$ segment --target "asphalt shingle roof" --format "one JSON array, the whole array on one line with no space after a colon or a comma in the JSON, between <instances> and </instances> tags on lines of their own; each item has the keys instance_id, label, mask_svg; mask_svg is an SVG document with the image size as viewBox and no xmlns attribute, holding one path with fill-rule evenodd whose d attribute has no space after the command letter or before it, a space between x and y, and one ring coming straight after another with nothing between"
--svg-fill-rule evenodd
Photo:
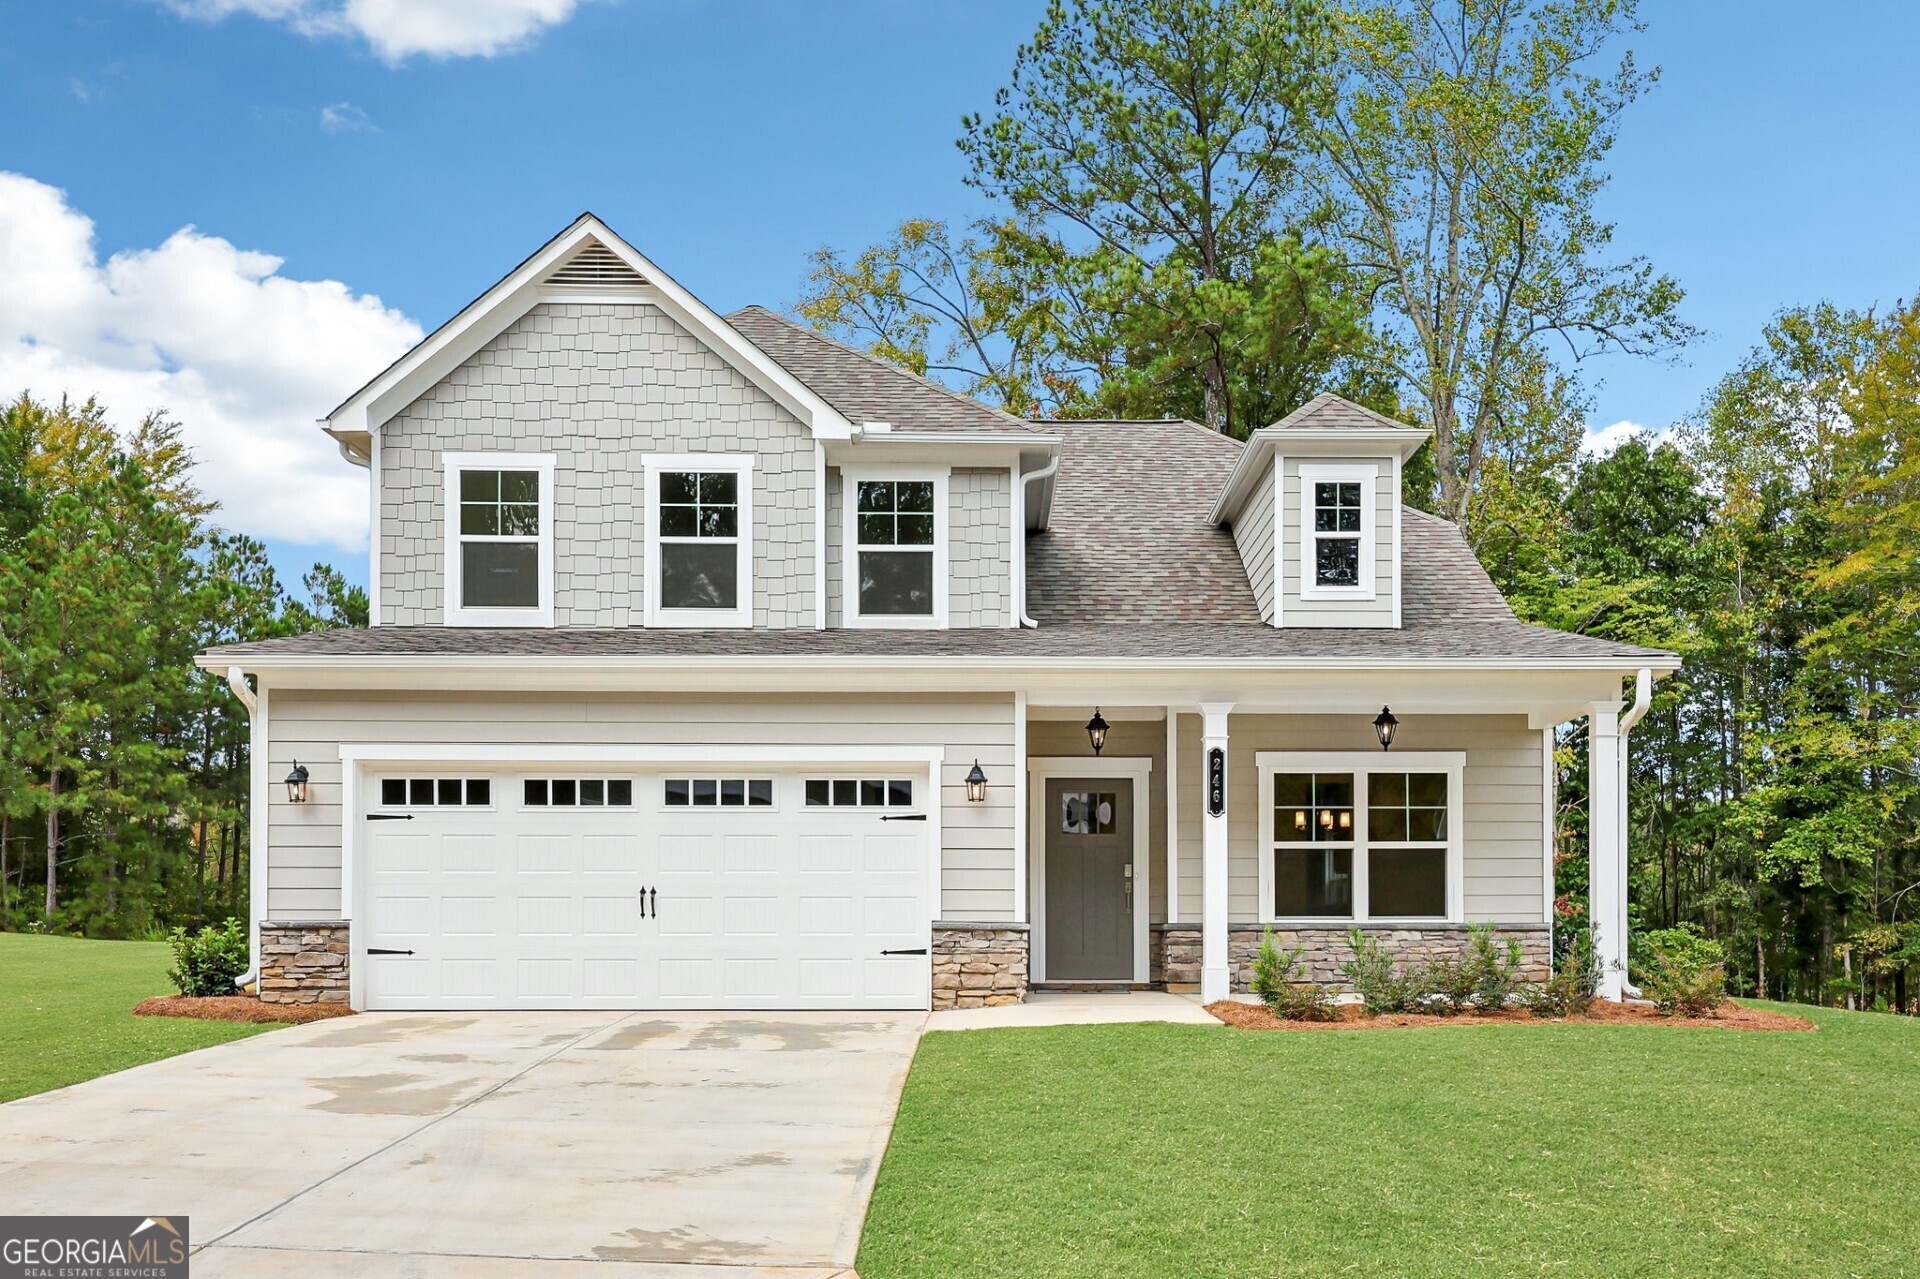
<instances>
[{"instance_id":1,"label":"asphalt shingle roof","mask_svg":"<svg viewBox=\"0 0 1920 1279\"><path fill-rule=\"evenodd\" d=\"M760 306L749 306L723 317L741 335L781 365L853 423L884 422L901 431L964 434L1041 434L1032 423L992 408L868 354L845 345Z\"/></svg>"},{"instance_id":2,"label":"asphalt shingle roof","mask_svg":"<svg viewBox=\"0 0 1920 1279\"><path fill-rule=\"evenodd\" d=\"M1322 393L1272 425L1272 429L1295 429L1299 428L1372 430L1381 428L1407 430L1407 425L1331 393Z\"/></svg>"}]
</instances>

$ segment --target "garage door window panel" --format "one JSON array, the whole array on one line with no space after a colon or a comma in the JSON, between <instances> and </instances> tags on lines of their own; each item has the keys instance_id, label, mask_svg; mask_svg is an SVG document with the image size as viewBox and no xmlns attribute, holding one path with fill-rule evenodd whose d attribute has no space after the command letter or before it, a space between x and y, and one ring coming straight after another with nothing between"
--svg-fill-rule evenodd
<instances>
[{"instance_id":1,"label":"garage door window panel","mask_svg":"<svg viewBox=\"0 0 1920 1279\"><path fill-rule=\"evenodd\" d=\"M384 809L453 807L482 808L490 807L492 802L491 780L486 778L413 776L380 778L378 790L378 806Z\"/></svg>"}]
</instances>

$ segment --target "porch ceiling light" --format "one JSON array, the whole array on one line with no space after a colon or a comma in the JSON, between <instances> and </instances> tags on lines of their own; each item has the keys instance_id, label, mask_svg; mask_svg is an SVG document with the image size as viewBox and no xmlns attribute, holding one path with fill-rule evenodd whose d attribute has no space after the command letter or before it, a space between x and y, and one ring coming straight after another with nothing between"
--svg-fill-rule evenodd
<instances>
[{"instance_id":1,"label":"porch ceiling light","mask_svg":"<svg viewBox=\"0 0 1920 1279\"><path fill-rule=\"evenodd\" d=\"M1388 750L1393 743L1399 722L1388 707L1383 707L1381 714L1372 722L1384 751Z\"/></svg>"},{"instance_id":2,"label":"porch ceiling light","mask_svg":"<svg viewBox=\"0 0 1920 1279\"><path fill-rule=\"evenodd\" d=\"M1297 831L1305 831L1308 826L1307 813L1303 810L1295 810L1293 816L1294 829Z\"/></svg>"},{"instance_id":3,"label":"porch ceiling light","mask_svg":"<svg viewBox=\"0 0 1920 1279\"><path fill-rule=\"evenodd\" d=\"M1094 755L1099 756L1104 746L1109 726L1097 706L1086 728Z\"/></svg>"},{"instance_id":4,"label":"porch ceiling light","mask_svg":"<svg viewBox=\"0 0 1920 1279\"><path fill-rule=\"evenodd\" d=\"M307 769L295 760L292 770L285 779L289 803L302 804L308 802L309 794L309 774Z\"/></svg>"},{"instance_id":5,"label":"porch ceiling light","mask_svg":"<svg viewBox=\"0 0 1920 1279\"><path fill-rule=\"evenodd\" d=\"M967 798L969 802L981 802L985 800L988 780L979 763L977 758L965 779Z\"/></svg>"}]
</instances>

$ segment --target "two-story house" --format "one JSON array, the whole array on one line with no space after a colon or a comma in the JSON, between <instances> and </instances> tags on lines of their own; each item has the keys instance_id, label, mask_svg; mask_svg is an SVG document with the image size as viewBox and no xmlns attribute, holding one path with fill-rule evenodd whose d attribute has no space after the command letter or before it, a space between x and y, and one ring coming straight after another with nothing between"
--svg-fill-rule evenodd
<instances>
[{"instance_id":1,"label":"two-story house","mask_svg":"<svg viewBox=\"0 0 1920 1279\"><path fill-rule=\"evenodd\" d=\"M991 409L755 307L719 316L592 216L583 216L328 416L323 425L370 481L372 627L223 647L201 656L251 709L255 963L266 999L350 999L355 1008L917 1008L1009 1001L1046 982L1162 985L1218 997L1243 986L1262 928L1309 946L1319 976L1332 980L1352 927L1378 931L1402 954L1460 946L1469 922L1495 923L1546 964L1553 906L1554 726L1589 717L1593 904L1604 959L1625 946L1624 738L1672 656L1519 623L1453 526L1402 504L1401 470L1427 433L1326 395L1239 443L1184 421L1024 421Z\"/></svg>"}]
</instances>

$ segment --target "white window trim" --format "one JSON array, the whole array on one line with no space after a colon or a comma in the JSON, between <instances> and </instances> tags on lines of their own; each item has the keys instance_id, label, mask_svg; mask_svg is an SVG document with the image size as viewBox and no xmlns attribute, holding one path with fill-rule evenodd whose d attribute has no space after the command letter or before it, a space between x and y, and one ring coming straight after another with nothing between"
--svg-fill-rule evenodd
<instances>
[{"instance_id":1,"label":"white window trim","mask_svg":"<svg viewBox=\"0 0 1920 1279\"><path fill-rule=\"evenodd\" d=\"M1150 909L1152 874L1150 846L1152 757L1080 757L1030 757L1027 763L1027 795L1041 797L1028 805L1027 823L1029 858L1027 897L1031 905L1029 968L1032 982L1046 981L1046 851L1050 817L1045 801L1047 782L1056 779L1124 779L1131 782L1132 798L1134 889L1133 981L1144 984L1150 979Z\"/></svg>"},{"instance_id":2,"label":"white window trim","mask_svg":"<svg viewBox=\"0 0 1920 1279\"><path fill-rule=\"evenodd\" d=\"M1464 784L1465 752L1258 752L1255 757L1259 787L1259 916L1264 923L1301 928L1336 928L1352 924L1404 924L1411 927L1454 926L1464 924ZM1355 784L1353 856L1353 912L1351 917L1282 917L1274 913L1273 853L1276 848L1273 799L1274 777L1281 773L1352 773ZM1367 774L1400 772L1445 772L1448 778L1446 915L1373 917L1368 902L1368 831ZM1431 841L1417 841L1411 846L1432 847Z\"/></svg>"},{"instance_id":3,"label":"white window trim","mask_svg":"<svg viewBox=\"0 0 1920 1279\"><path fill-rule=\"evenodd\" d=\"M842 623L849 629L947 629L949 625L949 501L950 467L874 466L842 469ZM857 484L863 480L931 481L934 487L933 612L928 616L864 615L859 612L859 586L857 526Z\"/></svg>"},{"instance_id":4,"label":"white window trim","mask_svg":"<svg viewBox=\"0 0 1920 1279\"><path fill-rule=\"evenodd\" d=\"M642 519L644 529L643 624L650 628L743 628L752 626L755 591L753 568L755 533L753 514L753 490L754 454L654 454L643 458L644 492ZM660 558L661 539L658 532L659 486L662 473L683 471L732 472L739 476L738 492L737 585L736 606L730 609L669 609L659 606Z\"/></svg>"},{"instance_id":5,"label":"white window trim","mask_svg":"<svg viewBox=\"0 0 1920 1279\"><path fill-rule=\"evenodd\" d=\"M443 575L444 624L450 627L554 627L555 621L554 489L557 464L555 453L474 452L450 452L442 455L444 520ZM535 470L539 475L538 604L531 608L468 608L459 602L462 588L459 475L468 470Z\"/></svg>"},{"instance_id":6,"label":"white window trim","mask_svg":"<svg viewBox=\"0 0 1920 1279\"><path fill-rule=\"evenodd\" d=\"M1305 600L1373 601L1376 597L1375 568L1375 518L1379 470L1375 465L1302 465L1299 469L1301 499L1300 506L1300 599ZM1316 582L1317 550L1314 525L1315 511L1313 485L1327 482L1357 482L1361 484L1361 526L1359 538L1359 585L1350 587L1323 586Z\"/></svg>"}]
</instances>

